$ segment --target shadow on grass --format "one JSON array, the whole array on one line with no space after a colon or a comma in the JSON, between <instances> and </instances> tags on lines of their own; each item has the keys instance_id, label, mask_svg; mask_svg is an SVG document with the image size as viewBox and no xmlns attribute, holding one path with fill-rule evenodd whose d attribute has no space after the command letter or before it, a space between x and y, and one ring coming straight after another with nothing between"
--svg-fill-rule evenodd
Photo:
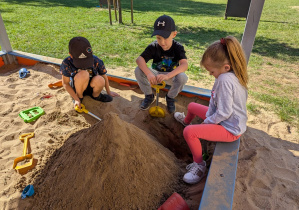
<instances>
[{"instance_id":1,"label":"shadow on grass","mask_svg":"<svg viewBox=\"0 0 299 210\"><path fill-rule=\"evenodd\" d=\"M284 43L280 43L278 40L261 37L256 37L252 52L258 54L262 56L265 56L277 59L282 59L288 61L295 61L298 59L299 53L299 48L295 48L288 45Z\"/></svg>"},{"instance_id":2,"label":"shadow on grass","mask_svg":"<svg viewBox=\"0 0 299 210\"><path fill-rule=\"evenodd\" d=\"M179 0L168 1L152 0L150 1L144 0L133 1L134 12L148 12L152 11L156 12L173 13L180 15L188 14L189 15L208 15L215 16L224 15L226 4L215 4L202 2L198 2L190 0L181 1ZM59 6L70 7L81 7L90 8L95 7L99 5L99 0L63 0L65 1L57 0L1 0L8 3L20 5L24 4L32 6L49 7L55 7ZM131 1L121 1L121 6L123 10L131 10Z\"/></svg>"},{"instance_id":3,"label":"shadow on grass","mask_svg":"<svg viewBox=\"0 0 299 210\"><path fill-rule=\"evenodd\" d=\"M181 27L177 29L179 33L176 37L175 40L187 46L191 46L195 49L205 49L208 45L221 38L230 35L234 36L241 42L243 34L239 33L232 33L224 30L220 30L213 28L195 27L190 26L186 27ZM299 55L299 49L288 45L289 44L279 42L279 40L262 37L256 37L252 51L254 53L264 56L277 59L288 61L293 61L293 62L297 60ZM152 27L146 27L144 34L152 34Z\"/></svg>"}]
</instances>

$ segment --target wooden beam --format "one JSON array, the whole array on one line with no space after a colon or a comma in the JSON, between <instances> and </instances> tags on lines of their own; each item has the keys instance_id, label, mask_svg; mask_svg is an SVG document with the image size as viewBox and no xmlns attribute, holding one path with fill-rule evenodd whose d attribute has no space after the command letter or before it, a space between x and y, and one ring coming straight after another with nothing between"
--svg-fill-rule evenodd
<instances>
[{"instance_id":1,"label":"wooden beam","mask_svg":"<svg viewBox=\"0 0 299 210\"><path fill-rule=\"evenodd\" d=\"M118 21L117 14L117 5L116 0L113 0L113 4L115 16L115 20Z\"/></svg>"},{"instance_id":2,"label":"wooden beam","mask_svg":"<svg viewBox=\"0 0 299 210\"><path fill-rule=\"evenodd\" d=\"M207 210L216 209L223 210L232 209L235 184L236 175L238 158L240 141L240 137L239 139L233 142L227 143L218 142L216 145L211 163L209 170L208 177L206 181L205 186L201 200L199 210Z\"/></svg>"},{"instance_id":3,"label":"wooden beam","mask_svg":"<svg viewBox=\"0 0 299 210\"><path fill-rule=\"evenodd\" d=\"M109 13L109 14L110 25L112 25L112 20L111 13L111 9L110 0L107 0L108 7Z\"/></svg>"},{"instance_id":4,"label":"wooden beam","mask_svg":"<svg viewBox=\"0 0 299 210\"><path fill-rule=\"evenodd\" d=\"M131 0L131 23L133 23L133 0Z\"/></svg>"},{"instance_id":5,"label":"wooden beam","mask_svg":"<svg viewBox=\"0 0 299 210\"><path fill-rule=\"evenodd\" d=\"M117 0L118 4L119 14L119 23L122 23L122 14L121 5L121 1L119 0Z\"/></svg>"}]
</instances>

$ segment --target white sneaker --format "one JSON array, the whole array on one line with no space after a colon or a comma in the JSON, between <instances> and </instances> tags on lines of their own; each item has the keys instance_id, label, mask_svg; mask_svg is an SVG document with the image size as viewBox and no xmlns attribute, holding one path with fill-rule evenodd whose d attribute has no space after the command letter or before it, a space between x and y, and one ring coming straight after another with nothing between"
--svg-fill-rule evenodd
<instances>
[{"instance_id":1,"label":"white sneaker","mask_svg":"<svg viewBox=\"0 0 299 210\"><path fill-rule=\"evenodd\" d=\"M186 170L188 171L192 168L194 164L198 164L196 162L192 162L194 163L191 163L186 166Z\"/></svg>"},{"instance_id":2,"label":"white sneaker","mask_svg":"<svg viewBox=\"0 0 299 210\"><path fill-rule=\"evenodd\" d=\"M190 165L189 170L184 176L183 179L186 183L190 184L194 184L197 183L204 177L206 169L206 163L204 160L203 162L199 164L194 162L193 163L188 165L186 168Z\"/></svg>"},{"instance_id":3,"label":"white sneaker","mask_svg":"<svg viewBox=\"0 0 299 210\"><path fill-rule=\"evenodd\" d=\"M188 126L190 124L185 124L184 121L185 117L184 112L180 113L181 112L175 112L174 117L176 120L185 126Z\"/></svg>"}]
</instances>

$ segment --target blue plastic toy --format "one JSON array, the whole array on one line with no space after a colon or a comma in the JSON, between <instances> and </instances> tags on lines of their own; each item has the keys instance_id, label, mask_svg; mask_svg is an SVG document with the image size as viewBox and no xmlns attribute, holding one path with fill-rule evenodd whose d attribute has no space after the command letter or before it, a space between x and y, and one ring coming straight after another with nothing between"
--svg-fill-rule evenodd
<instances>
[{"instance_id":1,"label":"blue plastic toy","mask_svg":"<svg viewBox=\"0 0 299 210\"><path fill-rule=\"evenodd\" d=\"M34 194L34 190L33 185L29 185L27 186L26 186L22 193L21 198L24 199L27 197L29 197L33 195Z\"/></svg>"},{"instance_id":2,"label":"blue plastic toy","mask_svg":"<svg viewBox=\"0 0 299 210\"><path fill-rule=\"evenodd\" d=\"M29 71L25 68L21 68L19 71L19 77L22 79L26 77L28 73L30 73L30 71Z\"/></svg>"}]
</instances>

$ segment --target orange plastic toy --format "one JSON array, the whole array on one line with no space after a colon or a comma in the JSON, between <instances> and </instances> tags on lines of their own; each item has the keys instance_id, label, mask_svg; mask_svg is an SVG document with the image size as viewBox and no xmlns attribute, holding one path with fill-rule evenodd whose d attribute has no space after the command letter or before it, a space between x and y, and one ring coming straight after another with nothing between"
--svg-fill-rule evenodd
<instances>
[{"instance_id":1,"label":"orange plastic toy","mask_svg":"<svg viewBox=\"0 0 299 210\"><path fill-rule=\"evenodd\" d=\"M158 209L159 210L189 210L189 208L187 204L183 198L177 193L176 192L172 194Z\"/></svg>"},{"instance_id":2,"label":"orange plastic toy","mask_svg":"<svg viewBox=\"0 0 299 210\"><path fill-rule=\"evenodd\" d=\"M58 81L57 82L48 84L48 87L51 88L56 88L64 86L62 84L62 80L60 80Z\"/></svg>"}]
</instances>

